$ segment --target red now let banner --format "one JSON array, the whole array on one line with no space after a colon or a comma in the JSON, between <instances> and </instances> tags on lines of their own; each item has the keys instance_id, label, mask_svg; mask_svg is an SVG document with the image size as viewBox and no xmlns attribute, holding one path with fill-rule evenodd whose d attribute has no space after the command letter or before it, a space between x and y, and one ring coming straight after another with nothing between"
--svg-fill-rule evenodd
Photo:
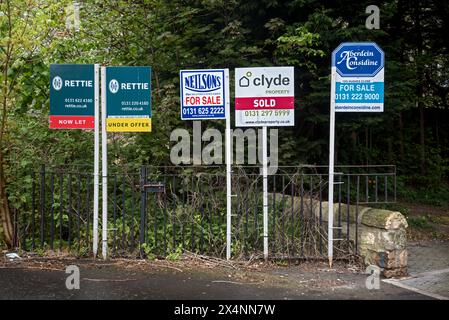
<instances>
[{"instance_id":1,"label":"red now let banner","mask_svg":"<svg viewBox=\"0 0 449 320\"><path fill-rule=\"evenodd\" d=\"M50 115L50 121L49 125L50 129L94 129L94 116L66 116L64 115L60 116Z\"/></svg>"}]
</instances>

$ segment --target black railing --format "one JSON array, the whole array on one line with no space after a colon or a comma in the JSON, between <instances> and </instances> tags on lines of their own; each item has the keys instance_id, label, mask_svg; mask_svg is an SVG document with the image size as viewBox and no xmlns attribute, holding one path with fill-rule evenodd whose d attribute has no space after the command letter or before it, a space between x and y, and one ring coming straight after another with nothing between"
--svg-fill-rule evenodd
<instances>
[{"instance_id":1,"label":"black railing","mask_svg":"<svg viewBox=\"0 0 449 320\"><path fill-rule=\"evenodd\" d=\"M128 256L133 257L158 256L162 257L187 251L224 258L226 245L226 175L224 166L209 167L142 167L139 171L122 168L110 168L108 179L108 239L109 251L112 256ZM92 246L93 191L92 167L43 167L31 173L31 184L24 184L23 191L29 201L13 208L15 244L28 251L51 249L70 250L79 254L90 254ZM269 176L268 185L269 213L269 238L270 258L324 258L327 254L327 203L327 166L298 166L294 167L279 167L276 174ZM347 221L358 221L359 205L394 202L396 197L396 172L394 166L349 167L336 167L334 202L338 209L335 218L335 258L358 252L358 225ZM232 257L247 259L260 257L263 249L262 178L259 167L234 167L232 174Z\"/></svg>"}]
</instances>

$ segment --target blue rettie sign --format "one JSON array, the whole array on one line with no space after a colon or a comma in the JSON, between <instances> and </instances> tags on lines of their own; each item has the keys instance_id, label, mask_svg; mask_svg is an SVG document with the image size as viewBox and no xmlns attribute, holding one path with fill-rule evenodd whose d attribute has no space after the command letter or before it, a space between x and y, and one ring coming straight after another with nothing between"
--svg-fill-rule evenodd
<instances>
[{"instance_id":1,"label":"blue rettie sign","mask_svg":"<svg viewBox=\"0 0 449 320\"><path fill-rule=\"evenodd\" d=\"M335 112L382 112L384 105L384 53L375 43L369 42L362 42L360 43L342 43L333 51L332 58L332 81L334 86Z\"/></svg>"},{"instance_id":2,"label":"blue rettie sign","mask_svg":"<svg viewBox=\"0 0 449 320\"><path fill-rule=\"evenodd\" d=\"M225 110L225 101L229 98L225 96L225 69L214 69L212 70L180 70L181 116L182 121L183 120L226 119Z\"/></svg>"}]
</instances>

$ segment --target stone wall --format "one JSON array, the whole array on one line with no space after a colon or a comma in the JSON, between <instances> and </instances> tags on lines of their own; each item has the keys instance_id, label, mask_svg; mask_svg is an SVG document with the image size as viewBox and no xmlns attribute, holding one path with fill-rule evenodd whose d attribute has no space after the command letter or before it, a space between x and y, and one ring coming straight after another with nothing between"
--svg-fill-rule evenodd
<instances>
[{"instance_id":1,"label":"stone wall","mask_svg":"<svg viewBox=\"0 0 449 320\"><path fill-rule=\"evenodd\" d=\"M371 265L375 265L381 268L382 274L386 277L392 277L403 276L407 274L407 259L406 236L406 229L408 226L406 219L400 212L378 209L361 206L358 207L358 216L356 222L356 206L352 205L349 206L349 220L347 217L348 208L346 204L341 204L341 216L342 236L347 238L347 223L349 223L349 236L350 240L355 242L356 235L355 228L355 223L358 223L358 235L357 233L359 253L364 260L366 266ZM328 221L328 202L322 202L322 213L323 221ZM334 226L338 226L338 204L334 204ZM316 216L319 216L319 205L313 207ZM334 235L338 235L338 230L335 228Z\"/></svg>"}]
</instances>

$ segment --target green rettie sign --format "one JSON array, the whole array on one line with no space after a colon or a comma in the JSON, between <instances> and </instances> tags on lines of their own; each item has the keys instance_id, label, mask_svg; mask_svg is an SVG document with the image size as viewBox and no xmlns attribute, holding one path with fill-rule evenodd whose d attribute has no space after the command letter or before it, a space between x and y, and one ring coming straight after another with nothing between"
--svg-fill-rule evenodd
<instances>
[{"instance_id":1,"label":"green rettie sign","mask_svg":"<svg viewBox=\"0 0 449 320\"><path fill-rule=\"evenodd\" d=\"M49 127L52 129L94 129L95 78L95 68L94 64L77 65L78 64L50 64L50 112Z\"/></svg>"},{"instance_id":2,"label":"green rettie sign","mask_svg":"<svg viewBox=\"0 0 449 320\"><path fill-rule=\"evenodd\" d=\"M106 124L106 128L108 132L151 132L151 67L106 67L106 110L107 115Z\"/></svg>"}]
</instances>

